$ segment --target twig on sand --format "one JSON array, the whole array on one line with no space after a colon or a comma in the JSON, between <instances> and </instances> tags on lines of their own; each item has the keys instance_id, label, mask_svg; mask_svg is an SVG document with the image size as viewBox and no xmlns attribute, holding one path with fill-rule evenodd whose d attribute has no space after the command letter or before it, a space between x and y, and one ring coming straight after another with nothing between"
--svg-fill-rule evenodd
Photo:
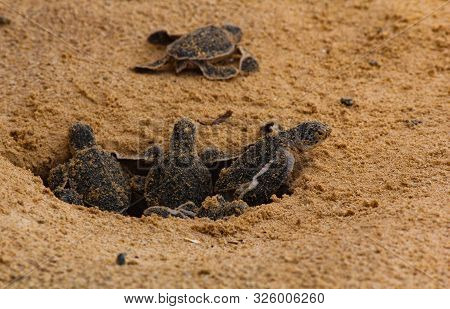
<instances>
[{"instance_id":1,"label":"twig on sand","mask_svg":"<svg viewBox=\"0 0 450 309\"><path fill-rule=\"evenodd\" d=\"M232 116L233 112L234 111L228 110L223 114L219 115L215 120L211 121L204 121L198 120L199 123L203 125L217 125L224 122L229 118Z\"/></svg>"}]
</instances>

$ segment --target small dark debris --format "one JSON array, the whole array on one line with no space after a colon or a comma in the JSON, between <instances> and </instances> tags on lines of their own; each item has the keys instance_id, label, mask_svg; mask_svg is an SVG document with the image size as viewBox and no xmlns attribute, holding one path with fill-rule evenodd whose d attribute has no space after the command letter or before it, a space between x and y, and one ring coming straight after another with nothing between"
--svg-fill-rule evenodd
<instances>
[{"instance_id":1,"label":"small dark debris","mask_svg":"<svg viewBox=\"0 0 450 309\"><path fill-rule=\"evenodd\" d=\"M203 125L217 125L224 122L233 115L233 111L229 110L228 109L225 113L217 117L215 120L211 121L201 121L199 120L198 122Z\"/></svg>"},{"instance_id":2,"label":"small dark debris","mask_svg":"<svg viewBox=\"0 0 450 309\"><path fill-rule=\"evenodd\" d=\"M0 26L7 25L11 23L11 22L8 18L1 16L0 17Z\"/></svg>"},{"instance_id":3,"label":"small dark debris","mask_svg":"<svg viewBox=\"0 0 450 309\"><path fill-rule=\"evenodd\" d=\"M348 97L343 97L340 99L340 103L346 106L352 106L354 103L353 99Z\"/></svg>"},{"instance_id":4,"label":"small dark debris","mask_svg":"<svg viewBox=\"0 0 450 309\"><path fill-rule=\"evenodd\" d=\"M406 126L407 126L411 128L423 123L422 120L416 119L411 119L409 120L405 120L405 122Z\"/></svg>"},{"instance_id":5,"label":"small dark debris","mask_svg":"<svg viewBox=\"0 0 450 309\"><path fill-rule=\"evenodd\" d=\"M231 110L227 110L224 114L221 115L216 119L212 122L212 125L216 125L221 123L225 121L232 116L233 112Z\"/></svg>"},{"instance_id":6,"label":"small dark debris","mask_svg":"<svg viewBox=\"0 0 450 309\"><path fill-rule=\"evenodd\" d=\"M355 212L354 211L349 209L350 210L345 211L347 212L342 213L342 215L343 217L347 217L355 215Z\"/></svg>"},{"instance_id":7,"label":"small dark debris","mask_svg":"<svg viewBox=\"0 0 450 309\"><path fill-rule=\"evenodd\" d=\"M377 60L372 59L368 61L369 65L376 67L380 67L381 66Z\"/></svg>"},{"instance_id":8,"label":"small dark debris","mask_svg":"<svg viewBox=\"0 0 450 309\"><path fill-rule=\"evenodd\" d=\"M211 271L207 269L202 269L198 271L198 275L210 275L211 273Z\"/></svg>"},{"instance_id":9,"label":"small dark debris","mask_svg":"<svg viewBox=\"0 0 450 309\"><path fill-rule=\"evenodd\" d=\"M378 201L374 200L370 201L364 201L363 204L364 207L372 208L376 208L380 206L379 205Z\"/></svg>"},{"instance_id":10,"label":"small dark debris","mask_svg":"<svg viewBox=\"0 0 450 309\"><path fill-rule=\"evenodd\" d=\"M126 264L126 255L128 254L124 253L121 253L117 255L116 262L118 265L122 265L121 266Z\"/></svg>"},{"instance_id":11,"label":"small dark debris","mask_svg":"<svg viewBox=\"0 0 450 309\"><path fill-rule=\"evenodd\" d=\"M173 42L174 41L172 37L164 30L160 30L150 34L147 39L148 43L152 44L161 45L167 45Z\"/></svg>"}]
</instances>

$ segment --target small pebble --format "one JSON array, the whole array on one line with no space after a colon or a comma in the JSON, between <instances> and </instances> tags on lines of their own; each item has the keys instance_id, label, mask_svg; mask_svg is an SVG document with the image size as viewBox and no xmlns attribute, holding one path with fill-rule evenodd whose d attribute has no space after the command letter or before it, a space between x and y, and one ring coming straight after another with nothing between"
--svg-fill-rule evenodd
<instances>
[{"instance_id":1,"label":"small pebble","mask_svg":"<svg viewBox=\"0 0 450 309\"><path fill-rule=\"evenodd\" d=\"M369 65L377 67L378 67L382 66L378 63L379 62L373 59L372 59L368 61Z\"/></svg>"},{"instance_id":2,"label":"small pebble","mask_svg":"<svg viewBox=\"0 0 450 309\"><path fill-rule=\"evenodd\" d=\"M126 255L128 254L124 253L121 253L117 255L116 262L118 265L122 265L126 264Z\"/></svg>"},{"instance_id":3,"label":"small pebble","mask_svg":"<svg viewBox=\"0 0 450 309\"><path fill-rule=\"evenodd\" d=\"M352 106L354 103L352 98L347 97L343 97L340 99L340 103L346 106Z\"/></svg>"},{"instance_id":4,"label":"small pebble","mask_svg":"<svg viewBox=\"0 0 450 309\"><path fill-rule=\"evenodd\" d=\"M0 17L0 26L5 25L7 25L11 23L11 22L8 18L1 16Z\"/></svg>"},{"instance_id":5,"label":"small pebble","mask_svg":"<svg viewBox=\"0 0 450 309\"><path fill-rule=\"evenodd\" d=\"M420 124L422 124L422 120L416 119L412 119L410 120L405 120L406 125L409 127L414 127Z\"/></svg>"}]
</instances>

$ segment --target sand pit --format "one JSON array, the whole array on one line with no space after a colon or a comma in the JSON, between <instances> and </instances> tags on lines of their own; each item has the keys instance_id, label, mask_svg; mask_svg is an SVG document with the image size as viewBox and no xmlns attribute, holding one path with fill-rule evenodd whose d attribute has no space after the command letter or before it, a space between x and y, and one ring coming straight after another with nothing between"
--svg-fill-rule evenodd
<instances>
[{"instance_id":1,"label":"sand pit","mask_svg":"<svg viewBox=\"0 0 450 309\"><path fill-rule=\"evenodd\" d=\"M449 199L448 169L449 96L450 6L441 1L230 1L225 4L219 1L84 1L5 0L9 7L0 2L0 14L12 22L0 25L0 229L0 286L15 288L449 288ZM75 121L85 121L94 128L99 144L106 150L135 155L153 141L166 146L172 125L183 115L199 122L210 122L230 109L232 116L216 126L199 125L199 149L212 145L232 151L256 139L261 125L273 119L287 128L312 118L333 126L332 137L300 159L294 170L294 194L275 199L271 204L255 207L238 217L220 221L150 217L134 218L61 202L44 184L50 169L69 158L67 129ZM173 71L142 75L130 71L131 66L160 57L165 50L150 46L145 39L151 31L163 27L180 34L206 24L237 23L244 31L243 43L259 60L260 72L223 82L209 81L194 71L176 75ZM126 252L127 265L116 265L117 254ZM352 97L354 105L340 103L341 97ZM13 12L25 13L34 23Z\"/></svg>"}]
</instances>

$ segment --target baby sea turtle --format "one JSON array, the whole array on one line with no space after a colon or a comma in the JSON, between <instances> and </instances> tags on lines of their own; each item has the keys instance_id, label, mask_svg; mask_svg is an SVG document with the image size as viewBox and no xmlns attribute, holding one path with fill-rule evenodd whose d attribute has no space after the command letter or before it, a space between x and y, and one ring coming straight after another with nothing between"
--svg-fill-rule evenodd
<instances>
[{"instance_id":1,"label":"baby sea turtle","mask_svg":"<svg viewBox=\"0 0 450 309\"><path fill-rule=\"evenodd\" d=\"M96 206L103 210L118 212L122 212L128 208L130 203L130 192L129 181L127 176L122 169L118 161L108 152L102 150L95 140L95 137L92 129L89 125L78 122L72 125L69 131L69 143L72 155L70 161L59 165L52 169L49 176L48 181L50 188L58 198L68 203L90 206Z\"/></svg>"},{"instance_id":2,"label":"baby sea turtle","mask_svg":"<svg viewBox=\"0 0 450 309\"><path fill-rule=\"evenodd\" d=\"M327 125L317 121L304 122L293 128L286 130L274 130L272 134L268 134L260 139L255 143L244 148L243 153L236 159L232 162L230 166L221 170L220 174L215 186L215 192L224 196L227 200L240 199L252 206L262 204L269 202L272 195L277 193L280 189L288 186L295 160L288 148L294 148L304 151L314 147L327 138L331 132L331 128Z\"/></svg>"},{"instance_id":3,"label":"baby sea turtle","mask_svg":"<svg viewBox=\"0 0 450 309\"><path fill-rule=\"evenodd\" d=\"M240 41L242 36L242 31L238 26L227 24L228 25L218 26L211 25L199 28L185 35L171 35L165 30L160 30L153 33L148 37L148 42L152 44L161 45L166 45L166 53L164 57L148 64L139 65L134 68L136 72L144 72L161 70L170 64L174 64L176 73L178 73L187 68L194 67L198 67L206 78L213 80L222 80L229 79L235 76L240 72L247 73L256 72L259 68L258 61L245 49L237 45ZM232 59L234 55L239 55L239 70L230 64L219 65L219 62Z\"/></svg>"},{"instance_id":4,"label":"baby sea turtle","mask_svg":"<svg viewBox=\"0 0 450 309\"><path fill-rule=\"evenodd\" d=\"M196 127L190 119L186 118L182 118L175 123L172 134L168 153L164 156L162 151L158 146L154 146L146 153L152 153L156 163L149 171L145 181L145 198L150 208L146 210L145 214L156 213L166 217L166 214L175 215L180 212L183 212L183 208L175 209L181 205L190 202L196 205L200 205L205 198L212 193L212 184L211 175L208 169L199 158L196 148ZM185 215L191 217L193 212L186 208Z\"/></svg>"}]
</instances>

